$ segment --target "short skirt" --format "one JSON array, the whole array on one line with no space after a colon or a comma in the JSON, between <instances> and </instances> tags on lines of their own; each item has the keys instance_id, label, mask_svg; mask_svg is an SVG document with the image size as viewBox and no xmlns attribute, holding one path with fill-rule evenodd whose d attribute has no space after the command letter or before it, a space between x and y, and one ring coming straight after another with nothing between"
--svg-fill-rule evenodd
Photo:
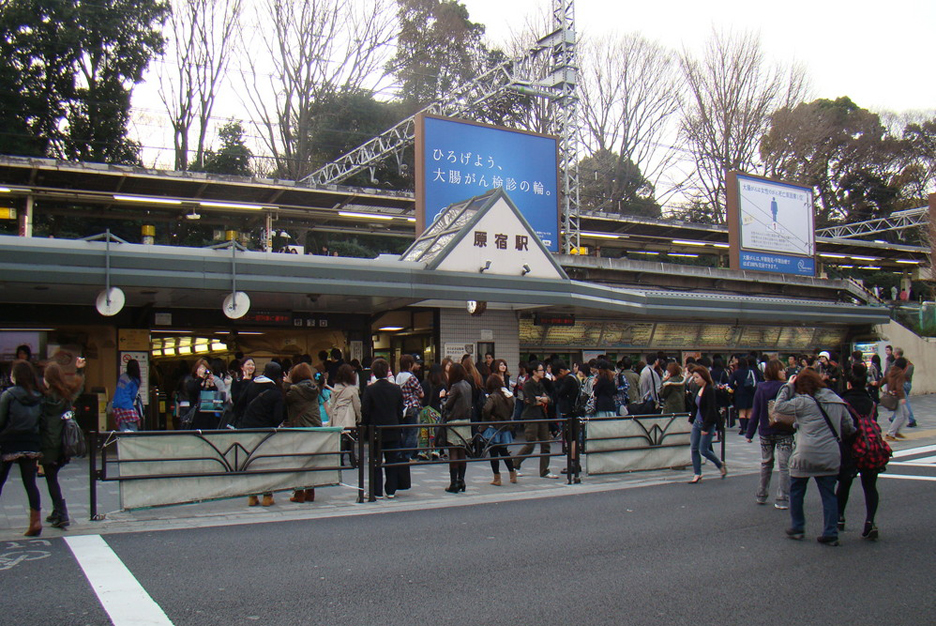
<instances>
[{"instance_id":1,"label":"short skirt","mask_svg":"<svg viewBox=\"0 0 936 626\"><path fill-rule=\"evenodd\" d=\"M443 438L447 443L448 446L459 447L466 447L472 440L472 429L470 420L455 420L447 422L441 429L443 432Z\"/></svg>"},{"instance_id":2,"label":"short skirt","mask_svg":"<svg viewBox=\"0 0 936 626\"><path fill-rule=\"evenodd\" d=\"M491 425L483 432L483 436L488 442L490 446L505 446L513 444L513 436L510 430L503 427L499 430Z\"/></svg>"}]
</instances>

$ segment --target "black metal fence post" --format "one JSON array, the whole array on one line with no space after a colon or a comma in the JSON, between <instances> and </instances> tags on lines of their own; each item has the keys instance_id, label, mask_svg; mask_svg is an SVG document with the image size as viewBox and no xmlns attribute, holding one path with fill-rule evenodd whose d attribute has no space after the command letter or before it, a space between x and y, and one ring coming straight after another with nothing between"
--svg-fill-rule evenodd
<instances>
[{"instance_id":1,"label":"black metal fence post","mask_svg":"<svg viewBox=\"0 0 936 626\"><path fill-rule=\"evenodd\" d=\"M366 431L365 427L359 425L356 428L357 439L354 445L357 447L358 492L357 503L363 503L364 499L364 494L366 486L365 477L365 466L364 462L365 456L365 435Z\"/></svg>"},{"instance_id":2,"label":"black metal fence post","mask_svg":"<svg viewBox=\"0 0 936 626\"><path fill-rule=\"evenodd\" d=\"M90 486L89 491L90 501L89 505L90 511L90 520L94 521L98 519L97 514L97 476L96 463L98 434L96 430L89 432L90 443L89 441L89 470Z\"/></svg>"},{"instance_id":3,"label":"black metal fence post","mask_svg":"<svg viewBox=\"0 0 936 626\"><path fill-rule=\"evenodd\" d=\"M377 428L373 425L368 425L367 429L369 444L368 466L369 470L368 487L368 502L376 502L375 487L377 480L377 475L376 477L378 458L380 451L377 441Z\"/></svg>"}]
</instances>

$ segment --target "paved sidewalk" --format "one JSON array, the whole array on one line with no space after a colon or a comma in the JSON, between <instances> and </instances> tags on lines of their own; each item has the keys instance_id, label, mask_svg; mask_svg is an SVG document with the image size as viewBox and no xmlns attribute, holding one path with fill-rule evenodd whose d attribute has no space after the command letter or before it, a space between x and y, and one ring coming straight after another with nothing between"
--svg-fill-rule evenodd
<instances>
[{"instance_id":1,"label":"paved sidewalk","mask_svg":"<svg viewBox=\"0 0 936 626\"><path fill-rule=\"evenodd\" d=\"M316 502L309 504L289 503L290 491L277 492L275 506L247 508L246 497L130 511L119 511L119 488L116 482L98 482L98 512L107 515L103 521L90 521L88 459L77 459L60 472L60 481L74 524L65 532L44 524L43 538L71 535L146 531L199 526L221 526L237 524L380 513L418 508L422 509L633 488L642 486L686 482L691 476L691 470L664 470L583 477L581 485L568 485L563 474L559 480L538 478L533 459L526 462L528 472L515 485L505 481L501 487L490 486L492 474L488 460L470 464L466 478L468 485L466 493L454 495L443 492L449 481L447 465L412 466L412 489L398 492L396 499L357 504L357 470L343 472L343 485L316 488ZM17 468L13 467L0 500L0 540L20 539L28 524L28 506ZM896 450L936 442L936 394L911 398L919 427L905 430L908 439L893 445ZM732 429L726 435L726 457L730 477L755 474L759 471L760 451L756 440L749 444ZM44 517L52 510L44 479L39 478ZM550 467L557 475L565 462L565 457L554 457ZM716 475L715 470L703 465L703 473L708 480ZM880 423L885 428L889 413L883 410ZM749 487L752 494L756 483L746 477ZM720 452L720 444L716 443L716 453Z\"/></svg>"}]
</instances>

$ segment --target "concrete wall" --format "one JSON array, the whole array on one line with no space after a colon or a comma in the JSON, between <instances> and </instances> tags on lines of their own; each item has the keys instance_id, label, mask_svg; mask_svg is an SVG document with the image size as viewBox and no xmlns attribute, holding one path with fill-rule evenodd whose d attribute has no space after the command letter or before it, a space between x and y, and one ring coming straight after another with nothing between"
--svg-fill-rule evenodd
<instances>
[{"instance_id":1,"label":"concrete wall","mask_svg":"<svg viewBox=\"0 0 936 626\"><path fill-rule=\"evenodd\" d=\"M520 358L519 343L519 325L517 314L513 311L489 310L479 316L472 316L463 308L460 309L440 309L440 358L445 356L445 344L474 344L476 351L478 342L488 342L482 338L482 331L491 331L494 335L492 340L495 345L495 357L504 359L507 363L509 372L515 376ZM478 361L478 355L474 354L475 360Z\"/></svg>"},{"instance_id":2,"label":"concrete wall","mask_svg":"<svg viewBox=\"0 0 936 626\"><path fill-rule=\"evenodd\" d=\"M914 364L914 371L912 395L936 393L936 338L920 337L896 321L892 321L888 324L876 326L880 339L896 348L903 348L905 357Z\"/></svg>"}]
</instances>

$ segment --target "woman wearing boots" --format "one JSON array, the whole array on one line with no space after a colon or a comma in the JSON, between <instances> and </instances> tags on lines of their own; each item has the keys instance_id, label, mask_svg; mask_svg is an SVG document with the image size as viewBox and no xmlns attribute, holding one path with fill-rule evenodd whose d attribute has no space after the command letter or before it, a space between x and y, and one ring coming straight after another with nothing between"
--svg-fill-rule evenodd
<instances>
[{"instance_id":1,"label":"woman wearing boots","mask_svg":"<svg viewBox=\"0 0 936 626\"><path fill-rule=\"evenodd\" d=\"M351 467L356 469L357 463L354 444L356 441L351 433L351 429L357 428L361 422L361 403L356 373L351 365L343 364L338 368L335 378L336 384L329 403L331 419L330 426L344 428L341 438L341 450L348 453Z\"/></svg>"},{"instance_id":2,"label":"woman wearing boots","mask_svg":"<svg viewBox=\"0 0 936 626\"><path fill-rule=\"evenodd\" d=\"M285 399L288 418L287 423L288 427L303 428L321 427L322 423L319 405L319 388L313 379L313 374L311 366L305 363L299 363L293 367L285 378L286 388ZM314 502L314 488L307 489L295 489L290 501L299 503Z\"/></svg>"},{"instance_id":3,"label":"woman wearing boots","mask_svg":"<svg viewBox=\"0 0 936 626\"><path fill-rule=\"evenodd\" d=\"M504 425L490 425L483 431L483 437L488 441L490 448L491 465L494 477L491 485L499 486L502 484L498 457L503 457L504 463L509 472L511 483L517 483L517 476L512 461L506 447L514 442L509 425ZM482 410L482 422L499 422L512 420L515 401L512 394L505 388L502 380L498 374L491 374L486 381L486 387L488 398Z\"/></svg>"},{"instance_id":4,"label":"woman wearing boots","mask_svg":"<svg viewBox=\"0 0 936 626\"><path fill-rule=\"evenodd\" d=\"M445 491L451 493L457 493L466 489L465 478L467 464L466 459L466 447L471 440L472 388L466 378L465 368L460 364L455 363L451 367L449 374L449 389L445 394L445 401L443 408L444 435L448 446L451 484Z\"/></svg>"},{"instance_id":5,"label":"woman wearing boots","mask_svg":"<svg viewBox=\"0 0 936 626\"><path fill-rule=\"evenodd\" d=\"M45 389L39 426L42 457L41 464L44 470L48 491L53 504L53 511L46 519L53 527L65 529L71 524L65 500L58 482L58 472L69 462L68 458L62 456L62 445L63 415L72 409L73 404L83 389L83 378L80 373L85 364L85 359L78 357L76 365L79 374L69 383L66 379L63 369L58 363L50 363L46 368L44 374Z\"/></svg>"},{"instance_id":6,"label":"woman wearing boots","mask_svg":"<svg viewBox=\"0 0 936 626\"><path fill-rule=\"evenodd\" d=\"M0 491L7 478L11 467L15 463L19 465L23 484L27 494L30 508L30 525L24 536L32 537L41 535L40 495L36 483L37 461L40 457L40 440L39 419L41 411L41 395L37 389L36 374L31 364L26 361L20 360L14 363L11 374L11 381L14 386L4 391L0 397Z\"/></svg>"}]
</instances>

